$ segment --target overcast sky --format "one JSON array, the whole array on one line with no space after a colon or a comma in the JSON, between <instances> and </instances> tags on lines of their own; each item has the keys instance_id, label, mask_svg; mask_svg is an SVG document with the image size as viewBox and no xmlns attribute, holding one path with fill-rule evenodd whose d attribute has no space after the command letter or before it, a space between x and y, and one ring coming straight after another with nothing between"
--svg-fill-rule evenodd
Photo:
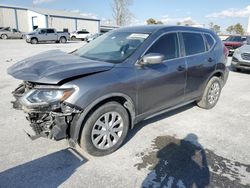
<instances>
[{"instance_id":1,"label":"overcast sky","mask_svg":"<svg viewBox=\"0 0 250 188\"><path fill-rule=\"evenodd\" d=\"M246 28L248 23L248 19L250 15L250 0L134 0L130 8L134 16L133 24L137 25L145 23L145 20L151 17L162 21L167 24L175 24L180 21L191 20L198 24L206 24L206 27L211 22L220 25L223 31L228 26L239 22ZM0 0L0 4L6 4L24 6L30 6L34 5L37 7L52 9L57 9L66 10L83 13L85 15L98 18L102 20L107 20L112 19L112 12L111 8L112 0Z\"/></svg>"}]
</instances>

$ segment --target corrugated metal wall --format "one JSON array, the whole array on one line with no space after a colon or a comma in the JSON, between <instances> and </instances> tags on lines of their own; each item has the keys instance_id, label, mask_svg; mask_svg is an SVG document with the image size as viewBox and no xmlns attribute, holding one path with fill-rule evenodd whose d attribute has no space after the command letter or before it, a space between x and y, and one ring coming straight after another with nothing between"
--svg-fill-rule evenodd
<instances>
[{"instance_id":1,"label":"corrugated metal wall","mask_svg":"<svg viewBox=\"0 0 250 188\"><path fill-rule=\"evenodd\" d=\"M97 21L77 19L77 29L80 30L85 29L91 33L99 33L99 22Z\"/></svg>"},{"instance_id":2,"label":"corrugated metal wall","mask_svg":"<svg viewBox=\"0 0 250 188\"><path fill-rule=\"evenodd\" d=\"M8 27L17 28L21 31L27 32L32 30L32 16L33 15L27 13L29 12L33 12L33 11L24 10L16 8L2 8L1 6L0 11L0 27ZM100 28L99 27L99 21L93 20L86 20L77 18L69 18L53 16L49 16L48 19L48 27L56 28L58 31L62 31L64 29L68 29L69 32L75 31L77 27L77 30L81 30L85 29L91 33L98 33ZM41 27L46 27L46 20L44 15L40 14L38 15L40 16L35 15L35 14L39 14L34 12L34 15L38 18L38 26Z\"/></svg>"},{"instance_id":3,"label":"corrugated metal wall","mask_svg":"<svg viewBox=\"0 0 250 188\"><path fill-rule=\"evenodd\" d=\"M29 29L27 14L27 10L23 10L17 9L17 13L18 27L20 31L22 31L27 32Z\"/></svg>"},{"instance_id":4,"label":"corrugated metal wall","mask_svg":"<svg viewBox=\"0 0 250 188\"><path fill-rule=\"evenodd\" d=\"M69 32L75 31L75 19L68 18L54 17L50 16L52 17L49 17L49 27L51 27L57 29L59 31L63 31L63 29L68 29Z\"/></svg>"},{"instance_id":5,"label":"corrugated metal wall","mask_svg":"<svg viewBox=\"0 0 250 188\"><path fill-rule=\"evenodd\" d=\"M0 26L3 27L11 27L16 28L16 22L14 9L10 8L0 8Z\"/></svg>"}]
</instances>

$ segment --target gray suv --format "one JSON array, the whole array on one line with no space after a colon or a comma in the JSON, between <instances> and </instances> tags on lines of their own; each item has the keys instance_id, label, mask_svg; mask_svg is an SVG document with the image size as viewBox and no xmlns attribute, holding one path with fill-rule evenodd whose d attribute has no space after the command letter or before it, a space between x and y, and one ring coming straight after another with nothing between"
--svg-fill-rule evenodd
<instances>
[{"instance_id":1,"label":"gray suv","mask_svg":"<svg viewBox=\"0 0 250 188\"><path fill-rule=\"evenodd\" d=\"M227 52L223 44L216 34L210 30L188 27L176 26L172 27L162 26L137 26L118 29L101 36L77 50L68 54L57 50L39 54L24 60L8 68L8 73L14 77L24 81L13 93L16 99L13 103L15 108L21 109L25 112L32 128L36 134L27 133L33 140L41 136L57 140L67 138L72 147L78 144L91 155L99 156L108 154L113 152L121 146L129 130L133 128L138 122L156 115L195 101L201 108L208 109L213 108L217 102L228 76L228 70L226 66Z\"/></svg>"}]
</instances>

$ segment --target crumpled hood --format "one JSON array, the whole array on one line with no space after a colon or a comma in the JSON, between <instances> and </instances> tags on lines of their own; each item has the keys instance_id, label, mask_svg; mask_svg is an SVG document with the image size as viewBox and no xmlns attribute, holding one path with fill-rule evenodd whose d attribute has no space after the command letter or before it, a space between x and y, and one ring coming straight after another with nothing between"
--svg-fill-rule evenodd
<instances>
[{"instance_id":1,"label":"crumpled hood","mask_svg":"<svg viewBox=\"0 0 250 188\"><path fill-rule=\"evenodd\" d=\"M71 54L66 53L59 50L54 50L36 55L21 61L13 65L7 69L7 73L14 77L14 78L26 81L41 83L52 84L58 84L59 82L69 78L72 78L109 70L114 66L114 64L105 62L91 60L87 59Z\"/></svg>"}]
</instances>

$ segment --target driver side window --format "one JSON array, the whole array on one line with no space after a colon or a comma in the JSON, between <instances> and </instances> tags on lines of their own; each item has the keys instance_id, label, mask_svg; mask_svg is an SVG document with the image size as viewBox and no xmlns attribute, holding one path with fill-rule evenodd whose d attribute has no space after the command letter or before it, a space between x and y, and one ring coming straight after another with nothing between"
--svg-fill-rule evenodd
<instances>
[{"instance_id":1,"label":"driver side window","mask_svg":"<svg viewBox=\"0 0 250 188\"><path fill-rule=\"evenodd\" d=\"M165 56L164 60L168 60L172 59L180 57L179 56L179 49L178 38L176 33L169 33L159 38L150 48L147 52L146 54L153 53L159 53Z\"/></svg>"}]
</instances>

